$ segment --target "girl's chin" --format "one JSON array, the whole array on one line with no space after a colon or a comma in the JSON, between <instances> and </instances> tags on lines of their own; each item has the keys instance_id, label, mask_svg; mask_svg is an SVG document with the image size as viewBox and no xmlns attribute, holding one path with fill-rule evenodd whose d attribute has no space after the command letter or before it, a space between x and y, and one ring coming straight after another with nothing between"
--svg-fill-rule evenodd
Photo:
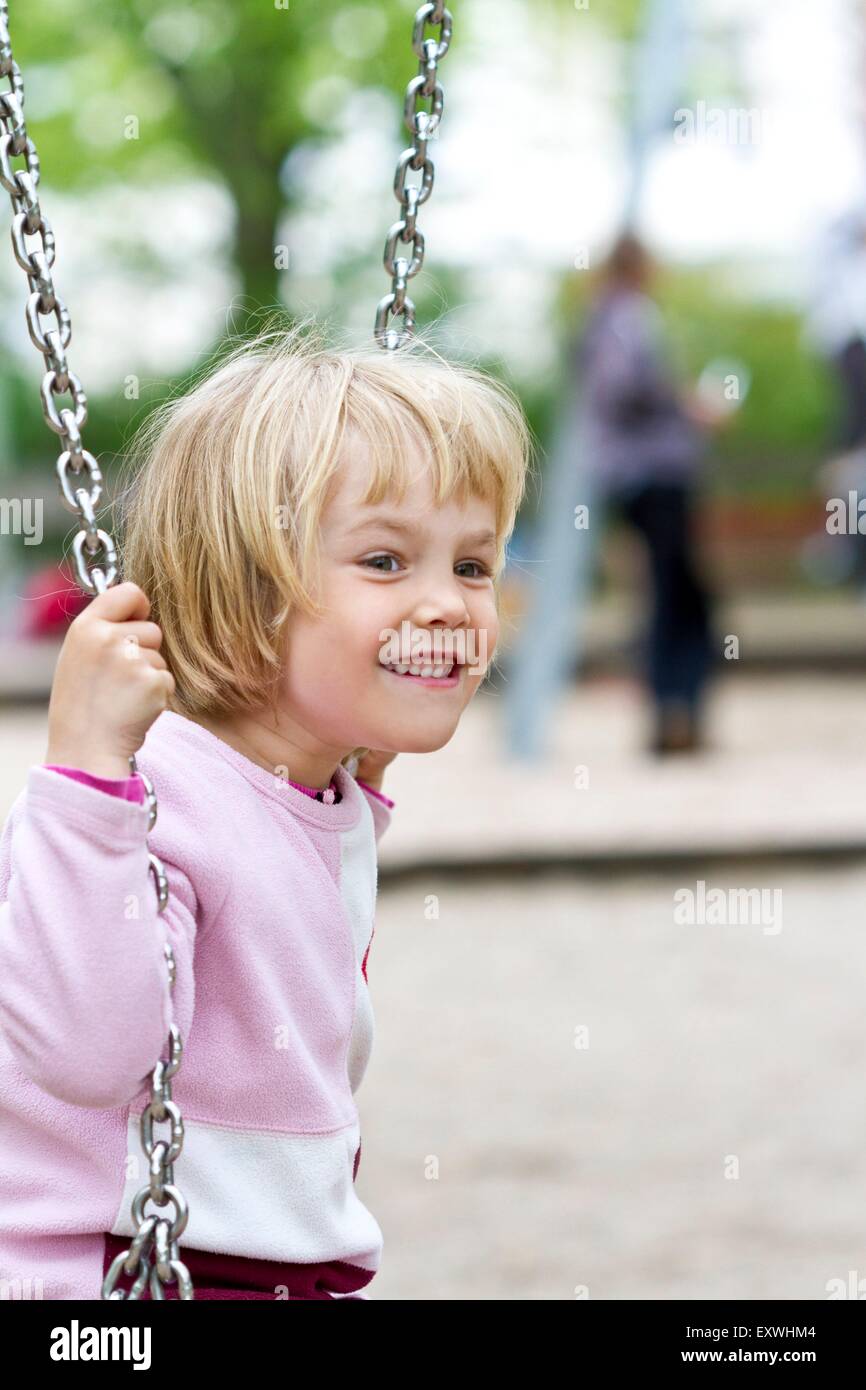
<instances>
[{"instance_id":1,"label":"girl's chin","mask_svg":"<svg viewBox=\"0 0 866 1390\"><path fill-rule=\"evenodd\" d=\"M456 721L446 729L441 728L437 730L414 728L406 731L405 735L396 734L392 728L389 733L389 739L391 746L398 745L401 753L408 754L418 754L431 753L437 751L446 745L452 738L456 730Z\"/></svg>"}]
</instances>

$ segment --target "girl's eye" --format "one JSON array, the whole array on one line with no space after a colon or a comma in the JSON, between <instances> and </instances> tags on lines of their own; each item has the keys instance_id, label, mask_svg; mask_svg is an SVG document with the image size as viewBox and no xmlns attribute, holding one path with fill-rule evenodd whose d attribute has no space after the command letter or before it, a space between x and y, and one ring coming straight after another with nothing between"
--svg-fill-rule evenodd
<instances>
[{"instance_id":1,"label":"girl's eye","mask_svg":"<svg viewBox=\"0 0 866 1390\"><path fill-rule=\"evenodd\" d=\"M492 577L492 571L487 565L482 562L472 560L470 561L460 562L460 565L474 565L480 570L481 574L466 576L470 578Z\"/></svg>"},{"instance_id":2,"label":"girl's eye","mask_svg":"<svg viewBox=\"0 0 866 1390\"><path fill-rule=\"evenodd\" d=\"M396 560L396 557L390 554L385 553L369 557L361 563L365 566L372 566L379 568L375 562L382 560ZM379 572L386 573L393 573L393 570L387 570L379 569Z\"/></svg>"},{"instance_id":3,"label":"girl's eye","mask_svg":"<svg viewBox=\"0 0 866 1390\"><path fill-rule=\"evenodd\" d=\"M389 553L382 553L367 558L360 563L364 566L374 568L382 573L394 573L395 570L382 568L377 562L394 560L398 564L397 557ZM475 578L492 577L492 570L482 562L472 560L460 562L457 568L468 565L475 566L481 573L465 576L469 578Z\"/></svg>"}]
</instances>

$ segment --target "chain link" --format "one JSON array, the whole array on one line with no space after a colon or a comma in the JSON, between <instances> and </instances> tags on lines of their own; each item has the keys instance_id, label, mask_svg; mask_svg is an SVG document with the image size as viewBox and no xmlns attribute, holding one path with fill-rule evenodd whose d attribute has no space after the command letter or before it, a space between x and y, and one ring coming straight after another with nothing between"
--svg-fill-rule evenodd
<instances>
[{"instance_id":1,"label":"chain link","mask_svg":"<svg viewBox=\"0 0 866 1390\"><path fill-rule=\"evenodd\" d=\"M102 593L118 580L119 564L112 535L96 526L95 509L102 493L102 476L96 459L82 446L81 431L87 420L87 398L80 380L69 367L66 353L71 337L71 317L54 284L55 237L36 197L40 179L39 154L25 127L23 77L13 55L9 33L7 0L0 0L0 182L12 198L12 241L15 258L28 277L30 292L25 313L31 340L44 357L46 370L40 390L46 425L61 438L62 451L55 465L64 503L83 523L73 542L74 567L80 586L91 595ZM131 1211L135 1232L128 1250L118 1253L103 1282L103 1300L138 1300L148 1285L151 1299L165 1299L165 1286L177 1284L181 1300L195 1299L190 1273L180 1258L178 1240L188 1222L188 1205L174 1182L173 1166L183 1147L183 1121L171 1094L171 1081L181 1065L183 1046L179 1030L172 1024L168 1041L170 1061L158 1060L151 1079L152 1097L140 1116L141 1145L148 1162L148 1181L134 1196ZM156 885L158 913L163 913L170 897L164 868L157 856L149 852L147 865ZM151 781L137 768L134 754L129 759L130 770L142 777L147 794L148 834L157 819L157 798ZM174 1219L143 1212L149 1198L159 1207L174 1205ZM170 988L174 988L176 969L171 945L166 941L164 951ZM171 1124L171 1143L153 1140L153 1122ZM134 1281L129 1291L117 1286L122 1271ZM39 236L40 247L28 251L24 240ZM72 406L58 406L57 397L71 395ZM12 170L12 159L23 158L25 167Z\"/></svg>"},{"instance_id":2,"label":"chain link","mask_svg":"<svg viewBox=\"0 0 866 1390\"><path fill-rule=\"evenodd\" d=\"M392 281L391 291L378 302L375 323L375 339L384 350L398 349L412 333L415 323L415 304L406 292L408 281L418 273L423 265L425 246L424 238L416 224L417 210L431 195L434 179L434 166L428 152L428 141L438 130L444 106L444 92L438 80L438 64L448 51L452 33L452 15L441 0L430 0L416 11L411 46L419 58L419 74L408 83L404 105L404 121L413 138L413 144L399 156L394 181L394 193L401 207L401 217L390 228L386 239L383 264ZM421 184L406 184L409 169L421 173ZM424 38L426 25L439 26L438 38ZM412 256L398 255L398 241L411 246ZM403 318L402 331L388 325L390 316ZM423 103L429 99L431 109L425 110Z\"/></svg>"}]
</instances>

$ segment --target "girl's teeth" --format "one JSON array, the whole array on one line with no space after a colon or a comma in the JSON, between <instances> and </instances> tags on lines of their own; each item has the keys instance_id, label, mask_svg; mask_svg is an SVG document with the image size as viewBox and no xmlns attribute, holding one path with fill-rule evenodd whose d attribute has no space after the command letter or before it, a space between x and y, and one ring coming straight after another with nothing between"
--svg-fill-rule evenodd
<instances>
[{"instance_id":1,"label":"girl's teeth","mask_svg":"<svg viewBox=\"0 0 866 1390\"><path fill-rule=\"evenodd\" d=\"M425 678L443 678L449 675L451 669L451 665L431 666L413 666L406 664L399 664L388 668L400 675L408 674Z\"/></svg>"}]
</instances>

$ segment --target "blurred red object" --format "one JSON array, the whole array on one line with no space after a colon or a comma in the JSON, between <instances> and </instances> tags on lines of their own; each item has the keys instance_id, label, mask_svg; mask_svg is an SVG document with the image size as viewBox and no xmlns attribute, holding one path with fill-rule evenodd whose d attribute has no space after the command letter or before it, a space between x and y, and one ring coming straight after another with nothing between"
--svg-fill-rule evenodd
<instances>
[{"instance_id":1,"label":"blurred red object","mask_svg":"<svg viewBox=\"0 0 866 1390\"><path fill-rule=\"evenodd\" d=\"M74 618L88 605L92 596L84 592L72 577L71 573L63 564L46 567L31 575L25 585L21 600L21 620L20 635L24 638L61 638Z\"/></svg>"}]
</instances>

